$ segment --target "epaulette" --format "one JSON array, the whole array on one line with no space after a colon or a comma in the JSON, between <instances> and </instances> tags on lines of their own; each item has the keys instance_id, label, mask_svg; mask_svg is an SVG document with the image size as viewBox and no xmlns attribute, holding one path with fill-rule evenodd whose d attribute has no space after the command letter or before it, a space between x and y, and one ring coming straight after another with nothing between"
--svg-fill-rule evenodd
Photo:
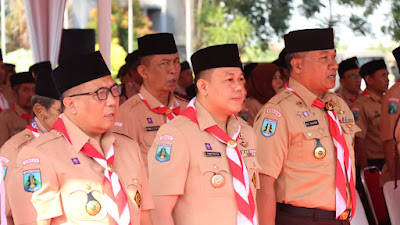
<instances>
[{"instance_id":1,"label":"epaulette","mask_svg":"<svg viewBox=\"0 0 400 225\"><path fill-rule=\"evenodd\" d=\"M250 126L251 128L251 126L248 122L241 118L242 117L237 116L238 123L242 125Z\"/></svg>"},{"instance_id":2,"label":"epaulette","mask_svg":"<svg viewBox=\"0 0 400 225\"><path fill-rule=\"evenodd\" d=\"M120 135L128 138L132 140L135 140L133 138L126 134L121 131L117 130L112 130L112 133L115 135Z\"/></svg>"},{"instance_id":3,"label":"epaulette","mask_svg":"<svg viewBox=\"0 0 400 225\"><path fill-rule=\"evenodd\" d=\"M59 131L53 130L51 131L41 135L37 138L32 141L29 145L35 147L41 146L42 145L46 143L58 138L63 137L63 136Z\"/></svg>"},{"instance_id":4,"label":"epaulette","mask_svg":"<svg viewBox=\"0 0 400 225\"><path fill-rule=\"evenodd\" d=\"M24 130L18 133L13 136L3 144L2 149L1 147L1 152L6 151L9 149L13 149L17 148L34 139L34 136L30 130L26 129L24 129Z\"/></svg>"},{"instance_id":5,"label":"epaulette","mask_svg":"<svg viewBox=\"0 0 400 225\"><path fill-rule=\"evenodd\" d=\"M283 100L287 98L292 95L293 95L293 92L288 90L284 90L282 91L271 98L268 102L271 103L277 104L281 102Z\"/></svg>"}]
</instances>

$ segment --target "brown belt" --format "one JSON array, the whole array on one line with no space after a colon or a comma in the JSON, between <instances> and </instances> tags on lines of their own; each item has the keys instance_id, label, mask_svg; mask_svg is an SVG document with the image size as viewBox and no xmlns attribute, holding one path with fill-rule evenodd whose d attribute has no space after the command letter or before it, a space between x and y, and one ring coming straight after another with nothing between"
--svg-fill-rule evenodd
<instances>
[{"instance_id":1,"label":"brown belt","mask_svg":"<svg viewBox=\"0 0 400 225\"><path fill-rule=\"evenodd\" d=\"M277 210L281 211L298 216L305 217L309 217L313 218L315 217L323 219L330 219L334 220L336 219L336 215L335 211L331 211L319 209L311 208L299 207L288 204L281 203L277 203ZM347 220L350 218L351 214L351 210L345 210L339 218L338 220Z\"/></svg>"}]
</instances>

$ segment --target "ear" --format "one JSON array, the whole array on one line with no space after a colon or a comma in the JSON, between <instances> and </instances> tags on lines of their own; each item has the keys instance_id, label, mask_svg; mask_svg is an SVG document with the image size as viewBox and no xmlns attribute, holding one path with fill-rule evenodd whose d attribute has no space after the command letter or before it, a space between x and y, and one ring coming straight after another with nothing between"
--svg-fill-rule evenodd
<instances>
[{"instance_id":1,"label":"ear","mask_svg":"<svg viewBox=\"0 0 400 225\"><path fill-rule=\"evenodd\" d=\"M17 90L12 89L12 93L14 100L17 96Z\"/></svg>"},{"instance_id":2,"label":"ear","mask_svg":"<svg viewBox=\"0 0 400 225\"><path fill-rule=\"evenodd\" d=\"M43 120L43 118L44 120L46 116L44 112L45 108L40 104L39 103L35 103L33 107L33 111L34 113L38 118Z\"/></svg>"},{"instance_id":3,"label":"ear","mask_svg":"<svg viewBox=\"0 0 400 225\"><path fill-rule=\"evenodd\" d=\"M207 80L203 79L199 79L196 84L198 91L201 95L206 96L208 95L208 86L209 82Z\"/></svg>"},{"instance_id":4,"label":"ear","mask_svg":"<svg viewBox=\"0 0 400 225\"><path fill-rule=\"evenodd\" d=\"M137 71L139 74L143 79L147 79L148 75L147 77L147 73L146 69L147 69L145 65L140 65L137 67Z\"/></svg>"},{"instance_id":5,"label":"ear","mask_svg":"<svg viewBox=\"0 0 400 225\"><path fill-rule=\"evenodd\" d=\"M76 110L77 104L76 99L71 97L67 97L63 99L63 103L65 107L65 110L71 112L69 113L76 114L77 112L77 108Z\"/></svg>"},{"instance_id":6,"label":"ear","mask_svg":"<svg viewBox=\"0 0 400 225\"><path fill-rule=\"evenodd\" d=\"M365 81L367 85L371 82L372 78L372 76L370 75L366 75L364 78Z\"/></svg>"},{"instance_id":7,"label":"ear","mask_svg":"<svg viewBox=\"0 0 400 225\"><path fill-rule=\"evenodd\" d=\"M292 69L295 73L301 73L302 67L302 61L304 61L300 58L293 58L290 63L291 63Z\"/></svg>"}]
</instances>

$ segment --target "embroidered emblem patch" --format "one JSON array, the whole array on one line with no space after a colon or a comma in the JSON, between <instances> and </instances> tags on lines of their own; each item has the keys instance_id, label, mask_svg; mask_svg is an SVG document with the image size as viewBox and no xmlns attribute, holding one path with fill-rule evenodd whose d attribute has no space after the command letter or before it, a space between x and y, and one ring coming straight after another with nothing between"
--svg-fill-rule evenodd
<instances>
[{"instance_id":1,"label":"embroidered emblem patch","mask_svg":"<svg viewBox=\"0 0 400 225\"><path fill-rule=\"evenodd\" d=\"M274 135L276 130L277 122L277 120L267 119L269 118L264 118L264 120L261 128L261 132L265 137L269 137Z\"/></svg>"},{"instance_id":2,"label":"embroidered emblem patch","mask_svg":"<svg viewBox=\"0 0 400 225\"><path fill-rule=\"evenodd\" d=\"M267 108L266 113L270 113L276 115L279 119L281 116L281 114L278 110L274 109L268 109Z\"/></svg>"},{"instance_id":3,"label":"embroidered emblem patch","mask_svg":"<svg viewBox=\"0 0 400 225\"><path fill-rule=\"evenodd\" d=\"M240 151L243 158L248 157L255 157L256 155L256 150L252 149L253 150L242 150Z\"/></svg>"},{"instance_id":4,"label":"embroidered emblem patch","mask_svg":"<svg viewBox=\"0 0 400 225\"><path fill-rule=\"evenodd\" d=\"M29 158L31 159L27 159L22 162L23 165L32 164L38 164L40 163L40 159L38 158Z\"/></svg>"},{"instance_id":5,"label":"embroidered emblem patch","mask_svg":"<svg viewBox=\"0 0 400 225\"><path fill-rule=\"evenodd\" d=\"M388 107L388 113L391 114L396 114L397 112L397 105L393 104L389 104Z\"/></svg>"},{"instance_id":6,"label":"embroidered emblem patch","mask_svg":"<svg viewBox=\"0 0 400 225\"><path fill-rule=\"evenodd\" d=\"M9 161L9 159L5 157L0 157L0 161L2 161L6 163L10 162Z\"/></svg>"},{"instance_id":7,"label":"embroidered emblem patch","mask_svg":"<svg viewBox=\"0 0 400 225\"><path fill-rule=\"evenodd\" d=\"M207 150L212 150L212 148L210 144L209 143L205 143L205 146Z\"/></svg>"},{"instance_id":8,"label":"embroidered emblem patch","mask_svg":"<svg viewBox=\"0 0 400 225\"><path fill-rule=\"evenodd\" d=\"M32 170L27 170L23 171L24 190L28 192L34 192L40 189L42 186L41 174L40 169L30 169Z\"/></svg>"},{"instance_id":9,"label":"embroidered emblem patch","mask_svg":"<svg viewBox=\"0 0 400 225\"><path fill-rule=\"evenodd\" d=\"M136 203L138 207L139 209L141 205L141 196L139 192L137 191L134 198Z\"/></svg>"},{"instance_id":10,"label":"embroidered emblem patch","mask_svg":"<svg viewBox=\"0 0 400 225\"><path fill-rule=\"evenodd\" d=\"M80 162L78 158L71 158L72 162L76 165L76 164L80 164Z\"/></svg>"},{"instance_id":11,"label":"embroidered emblem patch","mask_svg":"<svg viewBox=\"0 0 400 225\"><path fill-rule=\"evenodd\" d=\"M157 150L156 157L155 157L157 161L162 162L166 162L170 160L170 157L172 145L170 144L159 144L157 148Z\"/></svg>"},{"instance_id":12,"label":"embroidered emblem patch","mask_svg":"<svg viewBox=\"0 0 400 225\"><path fill-rule=\"evenodd\" d=\"M4 181L7 171L7 167L3 166L3 179Z\"/></svg>"},{"instance_id":13,"label":"embroidered emblem patch","mask_svg":"<svg viewBox=\"0 0 400 225\"><path fill-rule=\"evenodd\" d=\"M308 117L309 115L308 111L304 111L301 113L305 116L303 117Z\"/></svg>"},{"instance_id":14,"label":"embroidered emblem patch","mask_svg":"<svg viewBox=\"0 0 400 225\"><path fill-rule=\"evenodd\" d=\"M359 112L353 112L353 114L355 121L357 121L359 117Z\"/></svg>"},{"instance_id":15,"label":"embroidered emblem patch","mask_svg":"<svg viewBox=\"0 0 400 225\"><path fill-rule=\"evenodd\" d=\"M153 123L152 118L147 118L147 122L150 124L152 124Z\"/></svg>"}]
</instances>

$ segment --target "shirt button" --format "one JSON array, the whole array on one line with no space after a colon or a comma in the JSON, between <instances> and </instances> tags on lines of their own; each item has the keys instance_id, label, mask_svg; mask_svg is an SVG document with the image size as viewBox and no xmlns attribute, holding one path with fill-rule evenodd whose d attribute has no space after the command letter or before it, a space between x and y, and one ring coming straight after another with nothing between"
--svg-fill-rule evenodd
<instances>
[{"instance_id":1,"label":"shirt button","mask_svg":"<svg viewBox=\"0 0 400 225\"><path fill-rule=\"evenodd\" d=\"M62 134L58 131L55 133L60 134Z\"/></svg>"},{"instance_id":2,"label":"shirt button","mask_svg":"<svg viewBox=\"0 0 400 225\"><path fill-rule=\"evenodd\" d=\"M85 184L84 187L86 190L90 190L91 188L92 187L88 184Z\"/></svg>"},{"instance_id":3,"label":"shirt button","mask_svg":"<svg viewBox=\"0 0 400 225\"><path fill-rule=\"evenodd\" d=\"M348 124L348 128L351 128L353 125L352 124Z\"/></svg>"},{"instance_id":4,"label":"shirt button","mask_svg":"<svg viewBox=\"0 0 400 225\"><path fill-rule=\"evenodd\" d=\"M25 134L26 139L27 138L30 138L30 135L29 134Z\"/></svg>"},{"instance_id":5,"label":"shirt button","mask_svg":"<svg viewBox=\"0 0 400 225\"><path fill-rule=\"evenodd\" d=\"M253 163L254 167L256 167L256 163L254 161Z\"/></svg>"},{"instance_id":6,"label":"shirt button","mask_svg":"<svg viewBox=\"0 0 400 225\"><path fill-rule=\"evenodd\" d=\"M139 179L135 178L131 180L133 181L131 182L138 183L138 180Z\"/></svg>"},{"instance_id":7,"label":"shirt button","mask_svg":"<svg viewBox=\"0 0 400 225\"><path fill-rule=\"evenodd\" d=\"M218 167L215 163L213 166L214 169L217 169Z\"/></svg>"},{"instance_id":8,"label":"shirt button","mask_svg":"<svg viewBox=\"0 0 400 225\"><path fill-rule=\"evenodd\" d=\"M310 132L308 132L307 135L310 136L313 134Z\"/></svg>"}]
</instances>

